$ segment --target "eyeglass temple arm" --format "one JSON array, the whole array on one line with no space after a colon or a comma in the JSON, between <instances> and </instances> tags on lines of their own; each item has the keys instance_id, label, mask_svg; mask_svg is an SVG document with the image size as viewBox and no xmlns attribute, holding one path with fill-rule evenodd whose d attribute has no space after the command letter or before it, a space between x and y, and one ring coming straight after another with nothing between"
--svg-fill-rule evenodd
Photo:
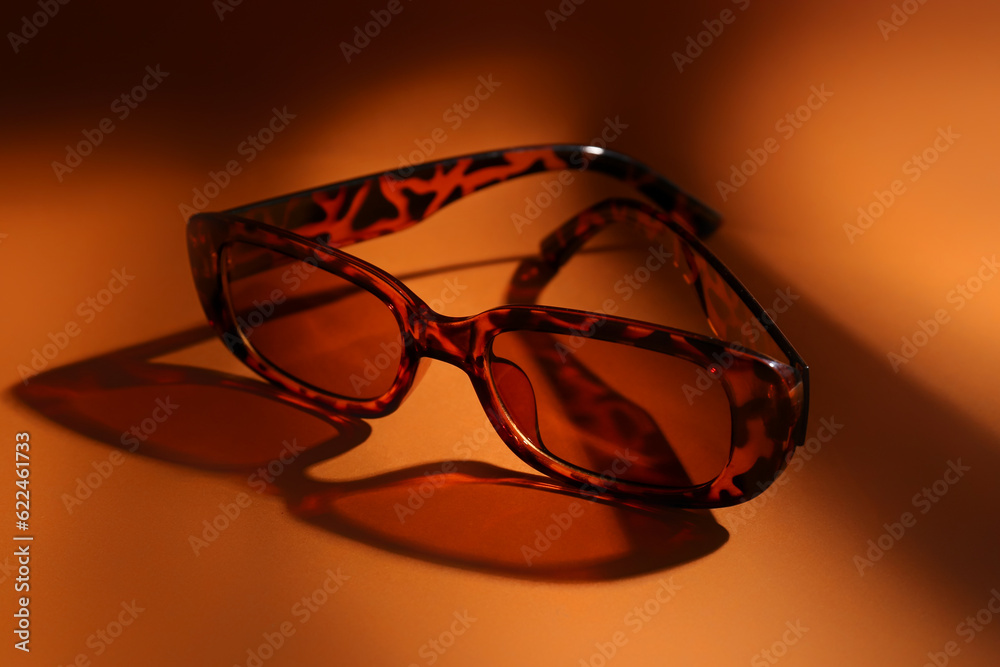
<instances>
[{"instance_id":1,"label":"eyeglass temple arm","mask_svg":"<svg viewBox=\"0 0 1000 667\"><path fill-rule=\"evenodd\" d=\"M652 238L665 227L661 217L668 216L678 223L686 226L686 220L675 211L667 213L657 210L642 202L625 198L609 198L594 205L574 216L542 240L540 257L527 260L519 266L511 283L508 296L512 303L527 303L526 298L535 299L543 288L585 243L608 225L631 223L648 228ZM700 278L691 250L683 243L679 243L672 250L676 253L675 262L680 262L683 255L683 264L678 264L684 272L687 281L695 286L704 314L711 320L706 301L706 287Z\"/></svg>"},{"instance_id":2,"label":"eyeglass temple arm","mask_svg":"<svg viewBox=\"0 0 1000 667\"><path fill-rule=\"evenodd\" d=\"M632 186L664 210L678 212L697 235L708 236L721 224L721 217L706 205L695 199L642 163L618 152L591 146L564 144L524 147L466 155L380 173L298 192L228 210L224 212L282 227L337 248L402 230L422 220L447 205L479 190L529 174L554 171L592 171L613 177Z\"/></svg>"},{"instance_id":3,"label":"eyeglass temple arm","mask_svg":"<svg viewBox=\"0 0 1000 667\"><path fill-rule=\"evenodd\" d=\"M624 198L610 198L596 204L570 219L543 239L540 244L542 258L552 269L557 269L567 263L572 256L589 240L606 226L630 221L646 225L656 225L655 215L664 213L657 212L641 202ZM693 226L692 222L683 209L666 210L665 214L681 225L701 236Z\"/></svg>"}]
</instances>

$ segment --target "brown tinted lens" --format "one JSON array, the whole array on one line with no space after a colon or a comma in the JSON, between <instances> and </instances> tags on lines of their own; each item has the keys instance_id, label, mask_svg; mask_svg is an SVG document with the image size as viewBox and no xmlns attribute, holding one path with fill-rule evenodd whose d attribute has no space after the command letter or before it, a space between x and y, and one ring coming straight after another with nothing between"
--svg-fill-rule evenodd
<instances>
[{"instance_id":1,"label":"brown tinted lens","mask_svg":"<svg viewBox=\"0 0 1000 667\"><path fill-rule=\"evenodd\" d=\"M404 345L398 323L389 307L374 294L341 277L320 269L316 265L248 244L237 242L228 246L224 257L231 310L240 330L256 351L283 372L301 382L347 399L366 400L378 398L388 391L397 376Z\"/></svg>"},{"instance_id":2,"label":"brown tinted lens","mask_svg":"<svg viewBox=\"0 0 1000 667\"><path fill-rule=\"evenodd\" d=\"M538 332L503 332L492 342L491 369L494 384L508 415L525 437L566 463L621 481L671 487L688 487L712 481L728 464L731 438L730 407L724 388L704 369L678 358L632 346L576 336ZM701 373L705 375L703 383L696 384Z\"/></svg>"}]
</instances>

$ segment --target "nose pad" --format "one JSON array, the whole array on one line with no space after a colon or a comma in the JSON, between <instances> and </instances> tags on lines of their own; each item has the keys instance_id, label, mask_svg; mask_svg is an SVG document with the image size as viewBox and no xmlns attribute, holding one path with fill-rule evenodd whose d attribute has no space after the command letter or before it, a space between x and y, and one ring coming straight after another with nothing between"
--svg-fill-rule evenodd
<instances>
[{"instance_id":1,"label":"nose pad","mask_svg":"<svg viewBox=\"0 0 1000 667\"><path fill-rule=\"evenodd\" d=\"M500 358L495 358L491 361L493 380L505 408L519 430L535 445L541 447L542 445L538 428L537 409L534 391L529 379L519 366L508 360Z\"/></svg>"}]
</instances>

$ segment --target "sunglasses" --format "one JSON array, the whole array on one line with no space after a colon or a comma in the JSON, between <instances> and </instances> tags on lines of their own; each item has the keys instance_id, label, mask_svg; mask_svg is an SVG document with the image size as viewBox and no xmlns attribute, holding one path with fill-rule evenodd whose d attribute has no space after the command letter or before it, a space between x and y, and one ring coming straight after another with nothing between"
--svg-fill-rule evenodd
<instances>
[{"instance_id":1,"label":"sunglasses","mask_svg":"<svg viewBox=\"0 0 1000 667\"><path fill-rule=\"evenodd\" d=\"M532 468L594 496L621 501L707 508L735 505L759 495L779 475L806 434L809 369L765 310L701 241L722 222L716 213L638 161L619 153L590 146L548 145L478 153L366 176L223 211L192 215L187 227L189 253L200 302L215 331L233 354L262 377L283 388L298 403L358 417L378 417L394 412L414 384L421 359L439 359L466 371L493 427L510 449ZM540 255L522 260L507 291L508 305L463 318L439 314L397 278L340 248L406 229L467 194L532 173L585 171L617 178L652 202L621 198L605 200L568 220L542 241ZM538 305L539 296L577 263L586 268L576 274L580 290L597 301L584 309ZM628 247L627 257L604 262L610 251ZM600 283L602 267L621 280ZM661 277L674 286L660 290Z\"/></svg>"}]
</instances>

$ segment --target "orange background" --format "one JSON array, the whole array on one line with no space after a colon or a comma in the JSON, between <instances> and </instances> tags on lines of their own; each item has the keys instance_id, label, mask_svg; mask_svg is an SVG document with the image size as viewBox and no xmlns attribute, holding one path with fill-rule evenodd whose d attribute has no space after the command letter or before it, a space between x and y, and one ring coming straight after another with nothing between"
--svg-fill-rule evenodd
<instances>
[{"instance_id":1,"label":"orange background","mask_svg":"<svg viewBox=\"0 0 1000 667\"><path fill-rule=\"evenodd\" d=\"M32 653L22 655L6 630L2 663L69 665L81 653L95 665L247 665L248 653L288 622L295 631L264 665L441 665L595 665L619 631L625 636L609 665L770 665L762 655L799 623L808 630L782 653L781 665L922 664L953 640L956 665L992 665L1000 651L1000 616L966 641L957 626L986 606L1000 579L995 483L1000 469L1000 421L996 412L1000 281L988 281L959 311L947 295L1000 249L996 217L1000 8L989 2L928 2L884 36L893 3L616 3L588 0L552 28L545 14L559 3L403 3L401 12L348 64L339 45L386 3L241 3L220 20L212 4L69 3L16 52L3 53L0 261L4 322L2 497L13 509L13 434L28 430L32 445ZM367 423L341 423L294 409L252 377L206 331L190 278L180 206L233 158L244 167L210 204L213 210L396 166L440 127L432 158L516 145L591 141L608 117L628 125L610 147L637 157L720 210L728 221L709 244L766 305L776 289L801 296L777 321L812 367L811 435L826 417L844 428L757 502L707 515L670 511L652 517L595 505L530 569L518 551L573 500L524 480L525 469L490 431L468 381L455 369L434 363L398 413ZM430 301L456 277L469 287L445 312L470 314L498 304L514 263L488 264L461 274L453 265L521 254L607 187L599 178L581 177L521 236L509 221L552 175L534 177L466 199L405 234L357 250L399 275L438 269L408 284ZM276 491L258 494L233 462L240 454L272 457L292 437L330 457ZM462 468L475 482L441 489L404 525L390 509L471 440L478 465ZM167 396L181 406L156 434L182 462L152 450L111 458L120 434ZM81 328L47 368L82 364L22 385L17 369L71 321ZM107 116L116 128L60 183L51 166ZM853 560L908 510L917 522L862 576ZM188 538L244 492L251 501L210 546L194 554ZM114 117L110 104L158 64L169 74L125 120ZM244 162L238 145L284 107L296 117L252 162ZM887 357L941 308L950 318L897 373ZM773 136L779 149L724 201L717 183ZM906 190L852 243L843 229L898 178ZM679 73L673 55L728 8L735 19ZM924 515L912 499L958 460L971 469ZM136 278L90 321L77 309L123 267ZM86 642L134 600L144 611L100 655ZM443 115L491 74L501 85L456 128ZM91 496L68 512L61 497L105 461L120 462ZM350 579L304 622L292 610L338 569ZM788 138L775 124L808 100L813 85L833 94ZM906 163L933 144L941 127L960 136L913 182ZM464 613L475 619L442 655L426 648ZM0 610L8 628L15 608L13 573L0 569ZM13 32L38 5L21 1L5 5L0 27ZM677 588L669 602L651 604L664 580ZM639 625L634 607L657 609Z\"/></svg>"}]
</instances>

